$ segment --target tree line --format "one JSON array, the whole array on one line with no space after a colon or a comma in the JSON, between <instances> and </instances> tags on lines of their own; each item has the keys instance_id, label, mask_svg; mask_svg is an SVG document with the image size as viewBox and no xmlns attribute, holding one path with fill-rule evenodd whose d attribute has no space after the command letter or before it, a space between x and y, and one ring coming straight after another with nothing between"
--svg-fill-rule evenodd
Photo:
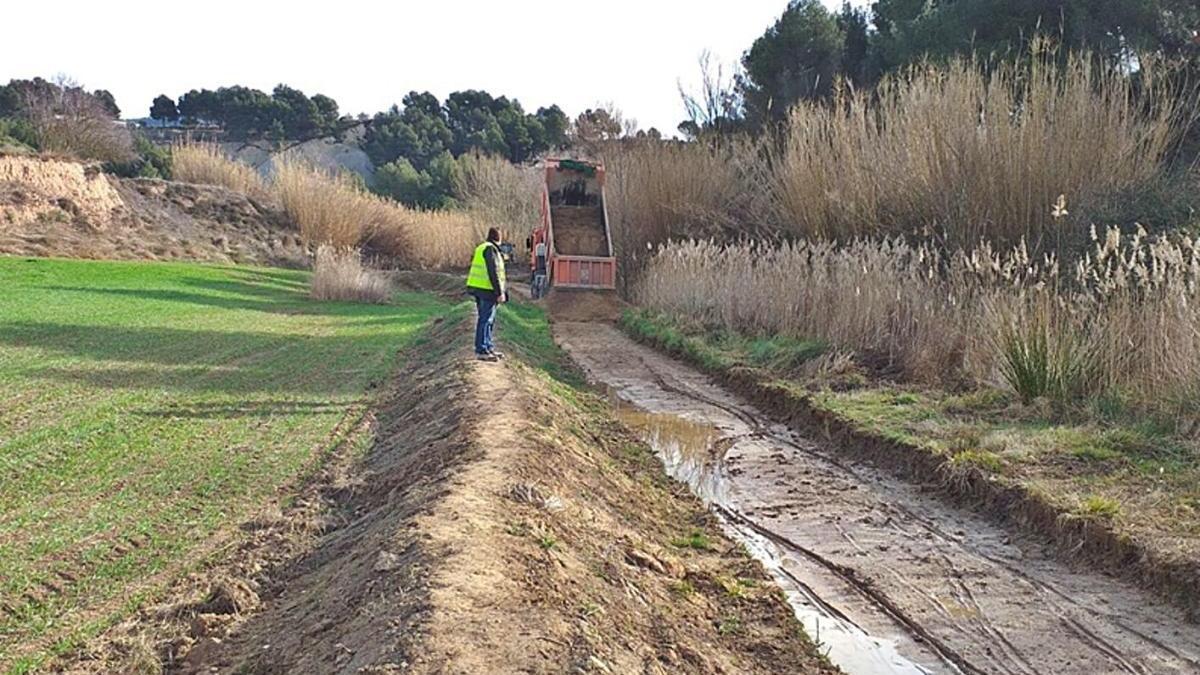
<instances>
[{"instance_id":1,"label":"tree line","mask_svg":"<svg viewBox=\"0 0 1200 675\"><path fill-rule=\"evenodd\" d=\"M319 93L312 95L281 83L269 93L242 85L190 90L176 98L163 94L154 98L148 110L152 119L193 127L204 126L220 129L228 141L291 143L326 137L358 144L377 168L372 189L412 206L439 208L450 205L461 158L468 154L486 154L521 163L558 148L576 145L587 147L625 135L630 130L618 112L604 108L588 109L572 121L557 104L527 112L518 100L478 90L455 91L442 100L428 92L410 91L399 104L373 115L343 116L335 99ZM69 81L55 82L40 79L16 80L0 87L0 148L6 144L41 150L57 149L88 159L102 159L115 174L155 177L169 176L169 153L116 123L120 113L111 94L104 90L89 92ZM92 140L103 138L105 148Z\"/></svg>"},{"instance_id":2,"label":"tree line","mask_svg":"<svg viewBox=\"0 0 1200 675\"><path fill-rule=\"evenodd\" d=\"M102 89L90 91L68 79L60 77L52 81L41 78L15 79L0 87L0 148L11 147L78 156L102 161L115 165L133 161L136 156L134 140L127 130L115 123L120 111L111 93Z\"/></svg>"},{"instance_id":3,"label":"tree line","mask_svg":"<svg viewBox=\"0 0 1200 675\"><path fill-rule=\"evenodd\" d=\"M1085 49L1112 64L1134 69L1139 59L1151 54L1189 63L1193 72L1200 61L1200 5L1193 0L876 0L868 8L845 3L840 11L830 11L818 0L791 0L778 20L744 52L737 71L727 80L704 64L705 86L698 95L684 94L689 118L679 129L690 137L708 131L744 129L760 130L783 119L797 102L830 99L840 83L861 88L873 86L883 77L925 60L942 61L959 56L974 56L983 62L1024 58L1033 40L1040 36L1057 43L1062 54Z\"/></svg>"},{"instance_id":4,"label":"tree line","mask_svg":"<svg viewBox=\"0 0 1200 675\"><path fill-rule=\"evenodd\" d=\"M409 92L400 103L374 115L341 116L336 100L321 94L310 96L285 85L278 85L271 94L243 86L190 90L175 100L164 94L153 100L149 113L153 119L196 125L209 124L220 127L231 141L301 141L324 137L343 138L351 128L362 127L355 139L377 168L375 189L410 205L432 208L444 207L451 198L456 159L469 152L501 156L515 163L525 162L549 150L567 145L571 121L557 104L527 113L518 100L478 90L455 91L442 100L428 92Z\"/></svg>"}]
</instances>

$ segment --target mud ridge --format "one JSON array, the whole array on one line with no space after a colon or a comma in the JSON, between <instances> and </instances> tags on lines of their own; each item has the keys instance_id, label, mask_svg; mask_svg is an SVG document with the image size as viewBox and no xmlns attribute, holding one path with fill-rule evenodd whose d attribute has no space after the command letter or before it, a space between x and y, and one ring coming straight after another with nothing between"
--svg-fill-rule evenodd
<instances>
[{"instance_id":1,"label":"mud ridge","mask_svg":"<svg viewBox=\"0 0 1200 675\"><path fill-rule=\"evenodd\" d=\"M890 472L910 482L926 486L955 504L972 506L1000 524L1011 525L1048 540L1066 563L1082 562L1147 589L1185 610L1189 621L1200 622L1200 561L1172 558L1098 521L1081 518L1055 505L1042 495L1018 485L1006 485L973 468L952 467L947 457L928 449L891 439L861 428L836 414L815 406L806 394L780 384L753 368L711 369L681 350L674 349L651 337L626 331L633 339L688 362L774 418L803 434L821 437L843 454Z\"/></svg>"},{"instance_id":2,"label":"mud ridge","mask_svg":"<svg viewBox=\"0 0 1200 675\"><path fill-rule=\"evenodd\" d=\"M338 454L291 511L243 526L276 533L225 555L233 557L207 567L176 600L140 613L71 672L129 672L151 661L168 673L627 673L836 673L796 622L782 593L759 565L722 534L718 521L685 488L664 475L654 454L614 419L600 397L553 380L533 359L486 364L470 358L465 321L453 317L436 323L421 345L401 355L405 364L362 416L375 440L364 454ZM280 549L271 558L261 548Z\"/></svg>"}]
</instances>

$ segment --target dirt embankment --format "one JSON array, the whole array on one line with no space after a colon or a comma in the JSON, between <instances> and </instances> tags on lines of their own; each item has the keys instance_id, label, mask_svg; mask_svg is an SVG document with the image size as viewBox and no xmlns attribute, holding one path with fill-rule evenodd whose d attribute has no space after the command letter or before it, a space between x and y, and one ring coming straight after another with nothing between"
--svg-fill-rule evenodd
<instances>
[{"instance_id":1,"label":"dirt embankment","mask_svg":"<svg viewBox=\"0 0 1200 675\"><path fill-rule=\"evenodd\" d=\"M157 652L169 672L310 673L810 673L835 672L818 657L784 599L759 566L723 536L712 517L685 487L666 478L656 457L610 417L605 405L593 396L553 381L541 371L514 359L498 364L476 363L462 346L468 327L449 320L435 330L383 397L377 411L374 447L320 490L326 505L319 515L301 511L299 530L325 532L285 564L239 565L242 576L232 582L218 569L213 592L165 609L149 610L124 629L156 634ZM94 672L112 668L115 661L100 659L81 666Z\"/></svg>"},{"instance_id":2,"label":"dirt embankment","mask_svg":"<svg viewBox=\"0 0 1200 675\"><path fill-rule=\"evenodd\" d=\"M0 155L0 254L106 259L177 260L256 264L291 267L305 265L306 255L300 238L279 207L221 188L147 179L119 179L101 173L96 167L62 159L16 155Z\"/></svg>"}]
</instances>

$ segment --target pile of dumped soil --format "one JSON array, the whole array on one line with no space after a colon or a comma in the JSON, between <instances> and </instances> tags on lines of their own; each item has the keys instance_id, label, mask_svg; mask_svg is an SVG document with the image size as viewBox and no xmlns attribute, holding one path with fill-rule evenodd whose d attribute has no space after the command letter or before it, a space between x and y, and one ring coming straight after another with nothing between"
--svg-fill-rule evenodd
<instances>
[{"instance_id":1,"label":"pile of dumped soil","mask_svg":"<svg viewBox=\"0 0 1200 675\"><path fill-rule=\"evenodd\" d=\"M555 252L560 254L569 255L606 257L610 255L604 225L603 207L599 206L553 206L551 212Z\"/></svg>"},{"instance_id":2,"label":"pile of dumped soil","mask_svg":"<svg viewBox=\"0 0 1200 675\"><path fill-rule=\"evenodd\" d=\"M146 179L119 179L100 173L95 167L61 159L17 155L0 157L0 254L102 259L181 260L297 267L308 264L304 246L280 207L219 187Z\"/></svg>"},{"instance_id":3,"label":"pile of dumped soil","mask_svg":"<svg viewBox=\"0 0 1200 675\"><path fill-rule=\"evenodd\" d=\"M240 581L224 579L205 599L173 614L179 634L159 654L167 672L206 673L494 673L834 673L799 628L782 594L745 553L722 535L713 517L682 486L666 478L656 457L596 405L580 406L577 397L554 393L546 377L515 359L493 365L474 361L464 347L468 326L446 321L409 363L378 406L375 444L360 463L322 491L330 499L324 536L291 562ZM84 670L123 672L120 662L106 661ZM151 626L164 613L146 613L144 623Z\"/></svg>"},{"instance_id":4,"label":"pile of dumped soil","mask_svg":"<svg viewBox=\"0 0 1200 675\"><path fill-rule=\"evenodd\" d=\"M598 291L578 289L565 289L557 288L550 291L545 300L547 313L553 322L614 322L620 319L623 312L628 306L614 291Z\"/></svg>"}]
</instances>

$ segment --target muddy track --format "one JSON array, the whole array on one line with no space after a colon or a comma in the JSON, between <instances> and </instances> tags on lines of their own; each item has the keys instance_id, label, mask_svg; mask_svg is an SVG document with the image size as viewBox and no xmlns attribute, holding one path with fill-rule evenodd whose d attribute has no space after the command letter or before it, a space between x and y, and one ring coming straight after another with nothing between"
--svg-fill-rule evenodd
<instances>
[{"instance_id":1,"label":"muddy track","mask_svg":"<svg viewBox=\"0 0 1200 675\"><path fill-rule=\"evenodd\" d=\"M635 410L625 416L663 455L673 473L695 489L755 551L775 558L776 577L789 591L799 615L811 607L851 632L859 629L894 646L905 661L854 662L854 640L843 646L848 672L1079 673L1200 673L1200 628L1153 595L1111 578L1065 566L1042 541L1003 529L986 516L957 509L920 487L869 467L853 465L839 458L837 449L799 437L691 368L637 344L609 325L560 323L554 328L559 342L589 374ZM835 635L829 640L837 662L839 642Z\"/></svg>"}]
</instances>

